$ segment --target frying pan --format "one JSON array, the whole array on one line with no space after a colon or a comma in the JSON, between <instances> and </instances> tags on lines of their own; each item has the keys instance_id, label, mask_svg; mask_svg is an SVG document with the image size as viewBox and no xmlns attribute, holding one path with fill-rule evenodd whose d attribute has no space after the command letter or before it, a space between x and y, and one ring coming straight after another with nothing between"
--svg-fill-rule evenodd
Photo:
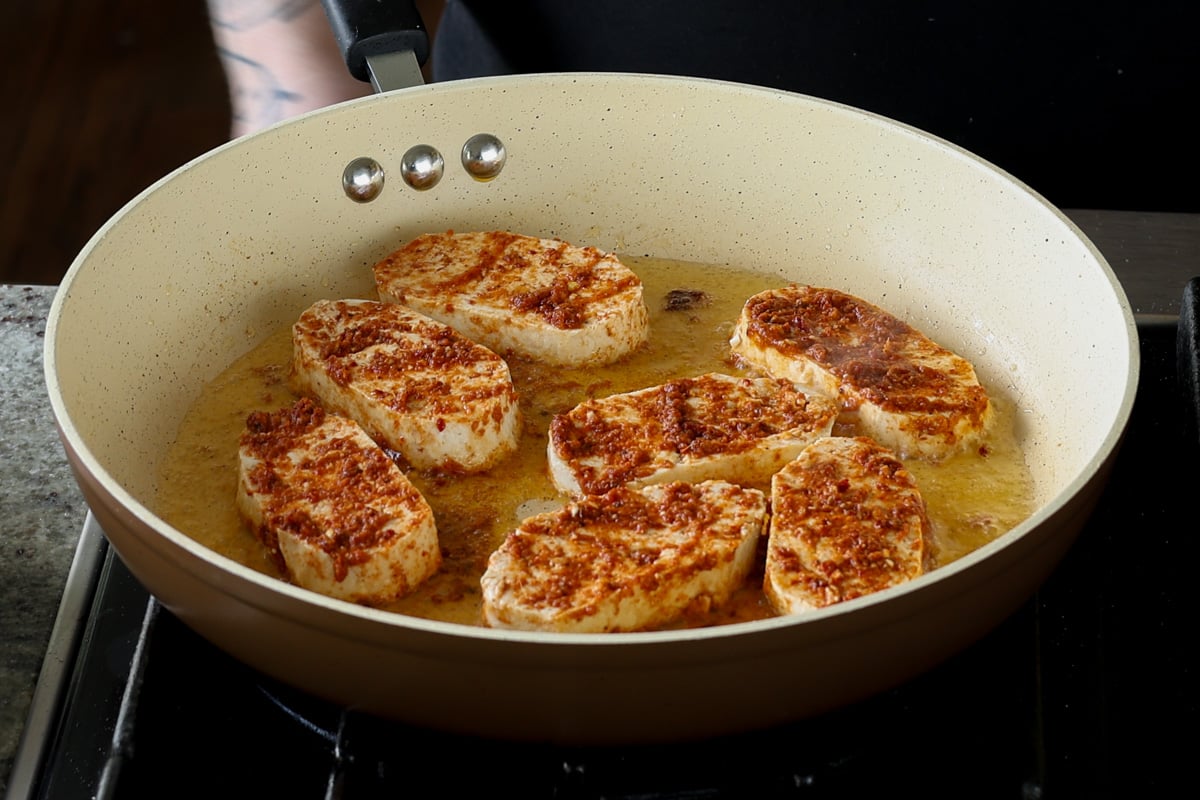
<instances>
[{"instance_id":1,"label":"frying pan","mask_svg":"<svg viewBox=\"0 0 1200 800\"><path fill-rule=\"evenodd\" d=\"M83 248L61 283L47 321L45 372L52 407L75 478L116 552L151 593L198 634L269 676L345 706L431 728L512 739L604 744L678 740L775 725L848 704L913 677L982 636L1022 604L1055 567L1095 505L1129 418L1139 370L1136 329L1126 296L1100 253L1062 213L1013 177L947 142L871 113L803 95L718 81L651 75L579 73L496 77L398 89L312 113L216 148L161 179L120 210ZM325 598L256 572L208 550L155 515L152 500L166 445L206 381L319 298L361 296L373 290L369 265L414 235L450 229L508 229L626 253L743 266L788 281L834 286L879 303L974 362L985 385L1011 399L1019 410L1018 433L1033 476L1036 510L1025 522L977 551L908 584L809 614L699 629L601 635L512 632L415 619ZM479 133L494 137L508 155L498 176L480 181L459 162ZM445 170L413 169L420 191L405 184L406 167L434 165L440 153Z\"/></svg>"}]
</instances>

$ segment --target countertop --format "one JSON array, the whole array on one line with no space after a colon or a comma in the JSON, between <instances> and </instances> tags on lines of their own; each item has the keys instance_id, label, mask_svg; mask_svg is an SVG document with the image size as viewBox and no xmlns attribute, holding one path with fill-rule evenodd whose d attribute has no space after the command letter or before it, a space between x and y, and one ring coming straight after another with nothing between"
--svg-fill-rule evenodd
<instances>
[{"instance_id":1,"label":"countertop","mask_svg":"<svg viewBox=\"0 0 1200 800\"><path fill-rule=\"evenodd\" d=\"M57 288L45 286L0 286L0 446L0 794L4 790L25 721L87 508L60 446L43 375L43 346L47 315Z\"/></svg>"},{"instance_id":2,"label":"countertop","mask_svg":"<svg viewBox=\"0 0 1200 800\"><path fill-rule=\"evenodd\" d=\"M5 790L86 514L88 509L70 471L56 431L43 376L42 353L47 315L57 288L49 286L0 286L0 384L5 388L0 403L0 617L0 794ZM1082 210L1067 213L1101 250L1122 281L1140 321L1169 322L1178 315L1178 301L1189 278L1200 273L1200 215ZM1156 265L1153 275L1143 267L1148 262Z\"/></svg>"}]
</instances>

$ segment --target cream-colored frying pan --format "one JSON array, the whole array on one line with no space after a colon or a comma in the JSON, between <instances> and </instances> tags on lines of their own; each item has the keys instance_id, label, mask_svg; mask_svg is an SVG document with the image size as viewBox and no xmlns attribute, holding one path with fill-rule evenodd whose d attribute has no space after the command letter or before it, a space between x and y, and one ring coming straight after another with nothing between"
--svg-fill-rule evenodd
<instances>
[{"instance_id":1,"label":"cream-colored frying pan","mask_svg":"<svg viewBox=\"0 0 1200 800\"><path fill-rule=\"evenodd\" d=\"M1137 333L1125 296L1100 254L1062 214L1016 180L950 144L863 111L784 92L710 81L640 75L570 74L483 79L401 89L317 112L218 148L162 179L121 210L89 242L65 276L49 316L45 375L63 442L89 505L132 573L176 615L213 643L271 676L342 704L426 726L495 736L577 742L651 741L701 736L781 723L851 702L916 675L984 634L1027 600L1069 547L1099 494L1130 414L1138 375ZM371 292L370 264L413 235L447 229L512 229L620 252L743 266L786 280L838 287L879 303L976 363L983 382L1005 393L1018 406L1019 432L1036 484L1036 511L1025 523L969 556L900 587L810 614L694 630L602 635L518 633L419 620L323 598L220 557L160 520L151 510L159 467L184 412L207 380L317 299ZM472 168L502 168L493 180L479 181L460 162L467 144Z\"/></svg>"}]
</instances>

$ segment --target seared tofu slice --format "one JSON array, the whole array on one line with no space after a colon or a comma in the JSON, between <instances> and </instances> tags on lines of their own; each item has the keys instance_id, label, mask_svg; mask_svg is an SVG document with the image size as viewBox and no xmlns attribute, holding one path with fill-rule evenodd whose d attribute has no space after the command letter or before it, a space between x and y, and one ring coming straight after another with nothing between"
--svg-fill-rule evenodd
<instances>
[{"instance_id":1,"label":"seared tofu slice","mask_svg":"<svg viewBox=\"0 0 1200 800\"><path fill-rule=\"evenodd\" d=\"M506 362L492 351L465 338L450 327L399 305L365 300L318 301L304 312L293 327L293 359L290 382L294 392L316 398L328 409L356 420L376 442L401 454L415 468L469 473L488 469L516 449L521 428L518 400Z\"/></svg>"},{"instance_id":2,"label":"seared tofu slice","mask_svg":"<svg viewBox=\"0 0 1200 800\"><path fill-rule=\"evenodd\" d=\"M381 448L352 420L328 413L312 400L305 398L275 413L257 412L250 415L240 440L237 509L286 577L296 585L335 598L370 605L382 604L409 593L440 568L441 556L433 513L425 499Z\"/></svg>"},{"instance_id":3,"label":"seared tofu slice","mask_svg":"<svg viewBox=\"0 0 1200 800\"><path fill-rule=\"evenodd\" d=\"M924 502L914 479L894 453L866 437L831 437L815 442L772 478L771 513L763 591L774 609L781 614L800 613L873 593L920 576L931 566L930 532Z\"/></svg>"},{"instance_id":4,"label":"seared tofu slice","mask_svg":"<svg viewBox=\"0 0 1200 800\"><path fill-rule=\"evenodd\" d=\"M992 416L992 406L970 363L887 312L863 300L837 290L795 285L754 294L745 304L731 339L731 352L768 376L789 380L840 400L846 422L856 423L860 432L897 451L901 456L937 460L980 443Z\"/></svg>"},{"instance_id":5,"label":"seared tofu slice","mask_svg":"<svg viewBox=\"0 0 1200 800\"><path fill-rule=\"evenodd\" d=\"M675 482L636 489L623 487L569 504L560 510L534 516L521 523L492 554L482 580L484 623L492 627L580 633L644 630L669 625L693 610L700 611L723 604L744 582L755 561L757 543L766 523L765 493L716 480L698 484Z\"/></svg>"},{"instance_id":6,"label":"seared tofu slice","mask_svg":"<svg viewBox=\"0 0 1200 800\"><path fill-rule=\"evenodd\" d=\"M593 247L574 246L559 240L538 238L500 231L428 234L419 237L376 264L373 271L381 300L402 304L450 325L468 337L505 356L516 355L549 365L576 366L610 364L640 346L648 337L649 319L640 279L614 256Z\"/></svg>"},{"instance_id":7,"label":"seared tofu slice","mask_svg":"<svg viewBox=\"0 0 1200 800\"><path fill-rule=\"evenodd\" d=\"M786 381L710 373L624 394L586 401L551 420L547 453L552 479L558 490L574 495L599 494L619 486L716 479L766 487L771 475L798 455L805 446L820 437L829 435L838 413L837 405L827 398L807 395Z\"/></svg>"}]
</instances>

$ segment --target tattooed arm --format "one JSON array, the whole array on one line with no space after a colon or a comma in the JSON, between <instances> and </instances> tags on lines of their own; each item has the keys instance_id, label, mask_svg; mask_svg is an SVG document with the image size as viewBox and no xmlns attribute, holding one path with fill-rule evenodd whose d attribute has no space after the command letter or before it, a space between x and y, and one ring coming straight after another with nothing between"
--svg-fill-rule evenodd
<instances>
[{"instance_id":1,"label":"tattooed arm","mask_svg":"<svg viewBox=\"0 0 1200 800\"><path fill-rule=\"evenodd\" d=\"M370 94L372 86L351 76L343 60L319 0L207 0L214 37L229 87L232 112L232 137L247 134L284 119L341 101Z\"/></svg>"}]
</instances>

